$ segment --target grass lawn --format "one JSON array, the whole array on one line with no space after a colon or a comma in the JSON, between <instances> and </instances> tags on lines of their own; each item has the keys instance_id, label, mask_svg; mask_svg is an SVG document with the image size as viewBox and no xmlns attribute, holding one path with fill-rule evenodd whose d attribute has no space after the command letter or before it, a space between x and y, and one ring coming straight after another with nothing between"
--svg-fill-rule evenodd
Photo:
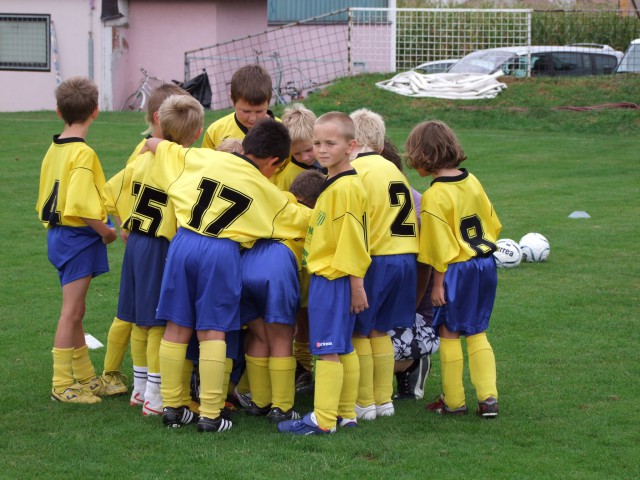
<instances>
[{"instance_id":1,"label":"grass lawn","mask_svg":"<svg viewBox=\"0 0 640 480\"><path fill-rule=\"evenodd\" d=\"M640 479L640 429L639 334L640 270L635 240L640 237L639 110L555 111L552 107L640 101L638 76L512 81L496 100L468 102L405 98L374 88L381 75L346 79L311 97L305 103L317 113L368 107L384 115L390 136L401 146L413 125L426 118L440 118L455 128L470 160L462 164L481 180L503 224L502 236L518 240L527 232L540 232L550 240L551 252L548 262L499 271L498 297L488 334L497 356L500 418L490 422L474 416L443 418L424 412L424 403L440 393L440 373L437 353L424 400L396 402L396 417L380 419L329 437L295 438L279 434L263 419L240 416L232 431L216 435L198 435L192 426L173 432L162 428L159 418L145 418L128 404L128 397L107 399L97 406L74 406L50 402L51 350L61 302L57 274L46 258L46 235L34 212L41 160L54 134L62 130L54 112L0 113L1 159L4 177L0 195L2 205L0 317L0 478L103 478L334 479L497 478ZM86 141L97 151L108 177L118 172L144 130L142 113L101 113ZM119 241L109 247L111 273L95 278L89 291L85 329L104 343L116 306L123 247ZM413 186L423 191L430 181L408 171ZM467 374L465 381L468 406L475 406L475 395ZM295 401L299 412L311 408L312 398L301 396ZM104 348L90 353L97 369L102 370ZM567 216L578 209L588 212L591 219L571 219ZM206 125L226 112L207 112ZM124 372L130 374L130 358L125 359Z\"/></svg>"}]
</instances>

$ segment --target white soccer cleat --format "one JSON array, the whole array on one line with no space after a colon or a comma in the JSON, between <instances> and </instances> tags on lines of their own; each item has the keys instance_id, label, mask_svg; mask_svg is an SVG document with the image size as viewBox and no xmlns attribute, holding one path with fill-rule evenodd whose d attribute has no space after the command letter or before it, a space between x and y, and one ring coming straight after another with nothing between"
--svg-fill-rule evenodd
<instances>
[{"instance_id":1,"label":"white soccer cleat","mask_svg":"<svg viewBox=\"0 0 640 480\"><path fill-rule=\"evenodd\" d=\"M355 409L356 416L358 420L375 420L377 416L377 412L376 405L374 404L364 407L359 406L361 405L356 404Z\"/></svg>"}]
</instances>

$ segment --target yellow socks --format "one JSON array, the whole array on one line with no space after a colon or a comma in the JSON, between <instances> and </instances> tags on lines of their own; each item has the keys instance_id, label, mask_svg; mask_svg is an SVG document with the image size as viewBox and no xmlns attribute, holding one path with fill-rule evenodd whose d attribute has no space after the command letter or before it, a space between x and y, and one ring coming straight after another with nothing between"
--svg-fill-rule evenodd
<instances>
[{"instance_id":1,"label":"yellow socks","mask_svg":"<svg viewBox=\"0 0 640 480\"><path fill-rule=\"evenodd\" d=\"M358 355L354 351L348 354L338 356L343 367L343 380L341 394L339 400L337 415L346 419L356 419L355 407L358 396L359 388L359 381L361 373L361 368Z\"/></svg>"},{"instance_id":2,"label":"yellow socks","mask_svg":"<svg viewBox=\"0 0 640 480\"><path fill-rule=\"evenodd\" d=\"M324 360L319 359L316 364L314 403L314 412L319 426L324 429L332 429L336 427L337 414L343 382L343 363Z\"/></svg>"},{"instance_id":3,"label":"yellow socks","mask_svg":"<svg viewBox=\"0 0 640 480\"><path fill-rule=\"evenodd\" d=\"M365 407L375 404L374 393L374 366L372 354L372 346L369 338L352 338L352 343L359 359L359 385L357 399L358 406ZM344 417L347 418L354 418L352 417Z\"/></svg>"},{"instance_id":4,"label":"yellow socks","mask_svg":"<svg viewBox=\"0 0 640 480\"><path fill-rule=\"evenodd\" d=\"M200 412L201 416L212 419L218 418L220 414L220 406L223 399L223 387L226 364L226 344L223 340L200 341L200 361L199 365L201 385L200 394ZM164 384L164 372L163 374L163 386Z\"/></svg>"},{"instance_id":5,"label":"yellow socks","mask_svg":"<svg viewBox=\"0 0 640 480\"><path fill-rule=\"evenodd\" d=\"M96 378L96 373L88 353L88 346L84 344L84 346L73 350L72 365L73 374L78 382L82 383L86 383Z\"/></svg>"},{"instance_id":6,"label":"yellow socks","mask_svg":"<svg viewBox=\"0 0 640 480\"><path fill-rule=\"evenodd\" d=\"M191 404L191 377L193 370L193 361L185 358L182 375L182 400L181 405L188 406Z\"/></svg>"},{"instance_id":7,"label":"yellow socks","mask_svg":"<svg viewBox=\"0 0 640 480\"><path fill-rule=\"evenodd\" d=\"M373 362L373 390L375 402L378 406L388 403L392 401L394 371L394 350L391 338L387 335L370 338Z\"/></svg>"},{"instance_id":8,"label":"yellow socks","mask_svg":"<svg viewBox=\"0 0 640 480\"><path fill-rule=\"evenodd\" d=\"M446 406L450 409L462 408L465 404L465 396L463 382L463 372L464 364L461 341L460 339L449 339L440 337L440 353L442 384Z\"/></svg>"},{"instance_id":9,"label":"yellow socks","mask_svg":"<svg viewBox=\"0 0 640 480\"><path fill-rule=\"evenodd\" d=\"M161 391L161 396L163 400L163 406L168 406L176 408L182 406L183 397L182 396L182 378L186 356L187 344L182 344L170 342L163 339L160 345L159 355L160 371L162 376Z\"/></svg>"},{"instance_id":10,"label":"yellow socks","mask_svg":"<svg viewBox=\"0 0 640 480\"><path fill-rule=\"evenodd\" d=\"M120 371L123 360L129 344L133 323L121 320L115 317L109 329L104 364L104 373Z\"/></svg>"},{"instance_id":11,"label":"yellow socks","mask_svg":"<svg viewBox=\"0 0 640 480\"><path fill-rule=\"evenodd\" d=\"M221 410L225 407L226 399L229 394L228 392L229 390L230 376L232 372L233 368L233 359L229 358L225 358L225 367L223 381L223 386L220 404L220 408Z\"/></svg>"},{"instance_id":12,"label":"yellow socks","mask_svg":"<svg viewBox=\"0 0 640 480\"><path fill-rule=\"evenodd\" d=\"M141 328L135 325L133 325L131 333L131 356L134 367L148 367L147 356L147 350L148 334L149 330Z\"/></svg>"},{"instance_id":13,"label":"yellow socks","mask_svg":"<svg viewBox=\"0 0 640 480\"><path fill-rule=\"evenodd\" d=\"M66 389L74 384L75 380L74 379L72 367L72 361L74 350L73 348L59 349L61 348L52 348L53 362L53 372L52 387L57 393L61 393Z\"/></svg>"},{"instance_id":14,"label":"yellow socks","mask_svg":"<svg viewBox=\"0 0 640 480\"><path fill-rule=\"evenodd\" d=\"M478 401L483 401L491 396L498 400L498 395L496 383L496 365L494 353L485 333L483 332L478 334L466 337L467 349L469 360L469 368L471 381L475 387Z\"/></svg>"},{"instance_id":15,"label":"yellow socks","mask_svg":"<svg viewBox=\"0 0 640 480\"><path fill-rule=\"evenodd\" d=\"M165 331L165 327L155 326L148 329L146 354L148 369L149 373L160 373L159 356L160 344Z\"/></svg>"},{"instance_id":16,"label":"yellow socks","mask_svg":"<svg viewBox=\"0 0 640 480\"><path fill-rule=\"evenodd\" d=\"M253 357L245 354L246 366L246 373L248 377L252 401L259 407L266 407L272 403L272 389L269 370L269 357Z\"/></svg>"},{"instance_id":17,"label":"yellow socks","mask_svg":"<svg viewBox=\"0 0 640 480\"><path fill-rule=\"evenodd\" d=\"M288 411L293 407L295 394L295 381L296 359L292 356L290 357L270 357L268 360L268 366L270 378L272 396L271 399L272 407L278 407L284 412Z\"/></svg>"},{"instance_id":18,"label":"yellow socks","mask_svg":"<svg viewBox=\"0 0 640 480\"><path fill-rule=\"evenodd\" d=\"M238 392L241 393L246 394L244 393L249 393L250 391L249 383L247 370L245 368L245 370L242 374L236 386Z\"/></svg>"},{"instance_id":19,"label":"yellow socks","mask_svg":"<svg viewBox=\"0 0 640 480\"><path fill-rule=\"evenodd\" d=\"M306 343L299 342L294 340L293 345L293 355L298 363L300 363L307 371L312 372L313 370L313 356L310 351L308 342Z\"/></svg>"}]
</instances>

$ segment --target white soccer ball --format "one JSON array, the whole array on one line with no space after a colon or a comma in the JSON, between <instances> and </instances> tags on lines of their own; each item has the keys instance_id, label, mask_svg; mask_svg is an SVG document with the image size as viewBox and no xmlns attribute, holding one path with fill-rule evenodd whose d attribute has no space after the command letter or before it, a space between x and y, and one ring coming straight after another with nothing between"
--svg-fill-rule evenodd
<instances>
[{"instance_id":1,"label":"white soccer ball","mask_svg":"<svg viewBox=\"0 0 640 480\"><path fill-rule=\"evenodd\" d=\"M528 262L542 262L546 260L550 253L550 245L546 237L539 233L528 233L520 239L520 246L522 253L522 260Z\"/></svg>"},{"instance_id":2,"label":"white soccer ball","mask_svg":"<svg viewBox=\"0 0 640 480\"><path fill-rule=\"evenodd\" d=\"M502 268L512 268L517 266L520 264L522 257L521 249L518 243L511 239L506 238L504 239L499 239L496 243L497 249L493 254L497 267Z\"/></svg>"}]
</instances>

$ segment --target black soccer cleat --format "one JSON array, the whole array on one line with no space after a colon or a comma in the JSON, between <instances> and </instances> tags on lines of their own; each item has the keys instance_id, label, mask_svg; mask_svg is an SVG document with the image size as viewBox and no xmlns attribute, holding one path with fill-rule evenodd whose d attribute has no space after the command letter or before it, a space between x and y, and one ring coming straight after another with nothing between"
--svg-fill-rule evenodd
<instances>
[{"instance_id":1,"label":"black soccer cleat","mask_svg":"<svg viewBox=\"0 0 640 480\"><path fill-rule=\"evenodd\" d=\"M216 419L212 419L205 417L200 417L197 424L197 432L209 432L214 433L229 430L232 428L233 423L229 420L222 418L222 416L218 416Z\"/></svg>"},{"instance_id":2,"label":"black soccer cleat","mask_svg":"<svg viewBox=\"0 0 640 480\"><path fill-rule=\"evenodd\" d=\"M162 418L163 424L168 428L179 428L183 425L194 423L198 420L199 416L190 410L185 406L180 407L166 407L163 409Z\"/></svg>"},{"instance_id":3,"label":"black soccer cleat","mask_svg":"<svg viewBox=\"0 0 640 480\"><path fill-rule=\"evenodd\" d=\"M270 413L271 409L271 403L264 407L260 407L256 405L252 400L251 403L245 408L245 412L249 415L254 416L266 416Z\"/></svg>"},{"instance_id":4,"label":"black soccer cleat","mask_svg":"<svg viewBox=\"0 0 640 480\"><path fill-rule=\"evenodd\" d=\"M268 418L269 422L273 424L277 424L283 421L288 420L296 420L301 418L299 414L291 408L286 413L278 407L273 407L266 416Z\"/></svg>"}]
</instances>

